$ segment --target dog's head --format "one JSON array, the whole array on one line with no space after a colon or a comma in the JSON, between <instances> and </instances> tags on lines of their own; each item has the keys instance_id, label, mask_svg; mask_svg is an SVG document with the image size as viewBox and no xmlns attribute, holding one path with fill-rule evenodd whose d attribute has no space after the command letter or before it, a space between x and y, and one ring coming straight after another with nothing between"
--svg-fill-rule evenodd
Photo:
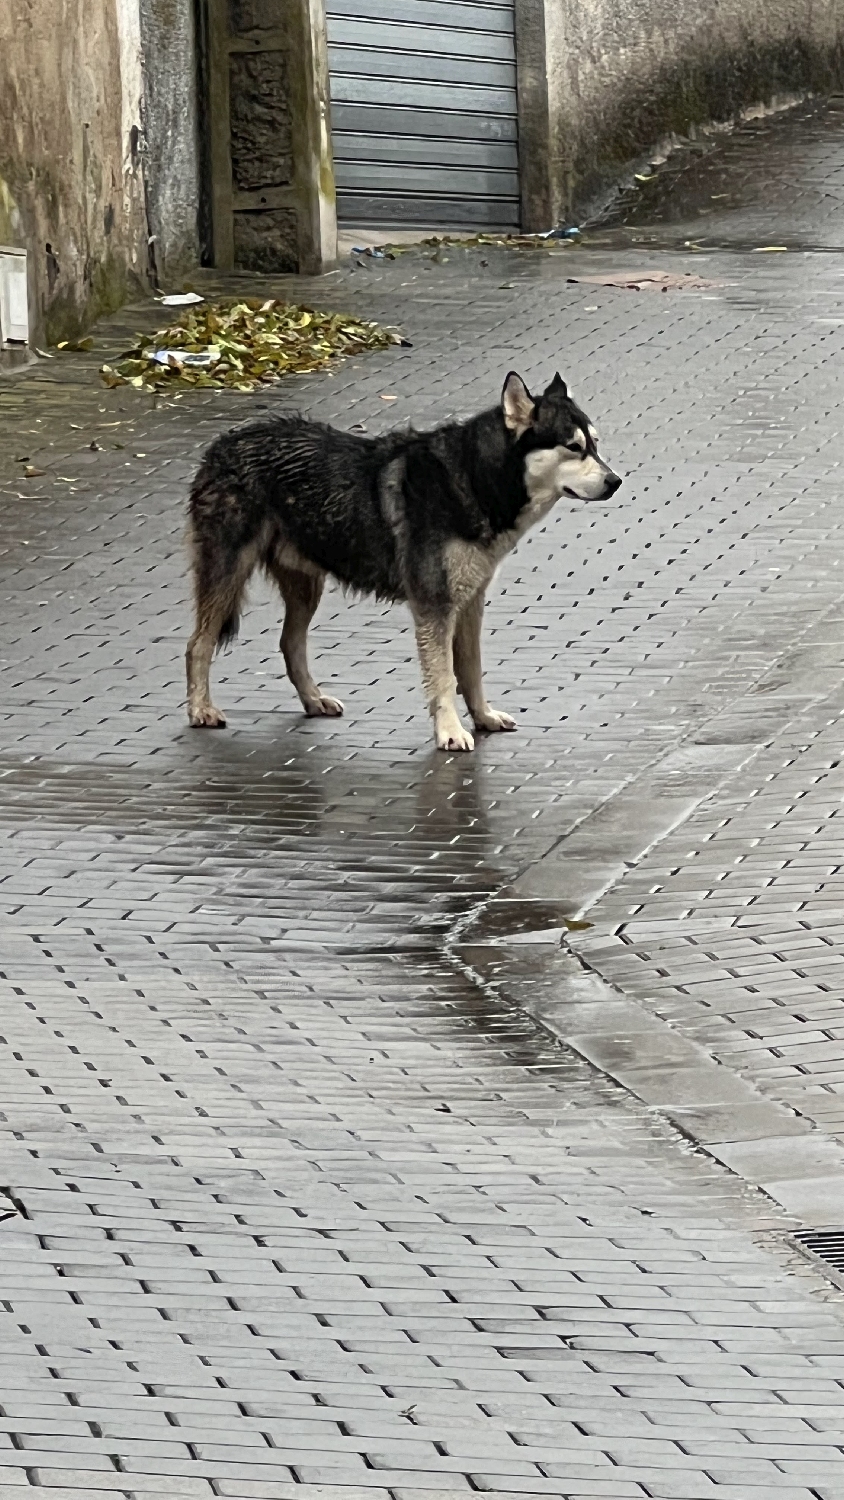
<instances>
[{"instance_id":1,"label":"dog's head","mask_svg":"<svg viewBox=\"0 0 844 1500\"><path fill-rule=\"evenodd\" d=\"M510 371L504 383L501 404L505 424L524 456L524 483L531 502L550 503L565 496L582 501L606 501L623 482L598 454L596 430L572 399L562 378L557 374L542 395L534 399L519 374Z\"/></svg>"}]
</instances>

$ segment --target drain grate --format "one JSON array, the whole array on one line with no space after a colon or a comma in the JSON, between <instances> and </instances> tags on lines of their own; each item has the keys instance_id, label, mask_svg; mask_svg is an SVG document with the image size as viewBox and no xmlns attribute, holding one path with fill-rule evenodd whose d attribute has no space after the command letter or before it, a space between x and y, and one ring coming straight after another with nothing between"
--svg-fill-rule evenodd
<instances>
[{"instance_id":1,"label":"drain grate","mask_svg":"<svg viewBox=\"0 0 844 1500\"><path fill-rule=\"evenodd\" d=\"M844 1289L844 1227L820 1230L797 1232L789 1236L800 1251L821 1270L826 1277Z\"/></svg>"}]
</instances>

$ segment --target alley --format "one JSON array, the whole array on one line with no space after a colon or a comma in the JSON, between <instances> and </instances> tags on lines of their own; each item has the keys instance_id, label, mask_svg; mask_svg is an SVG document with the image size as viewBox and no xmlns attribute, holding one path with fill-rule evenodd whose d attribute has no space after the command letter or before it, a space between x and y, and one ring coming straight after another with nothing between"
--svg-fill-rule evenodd
<instances>
[{"instance_id":1,"label":"alley","mask_svg":"<svg viewBox=\"0 0 844 1500\"><path fill-rule=\"evenodd\" d=\"M844 534L840 493L844 122L834 106L755 126L728 142L729 182L711 158L648 212L610 217L577 247L543 251L422 247L390 261L352 256L333 278L250 283L400 325L411 343L256 396L209 392L168 400L99 385L96 369L134 325L132 312L101 328L92 354L59 356L0 386L0 781L0 1120L4 1132L0 1235L0 1491L128 1497L417 1500L453 1493L712 1500L843 1500L844 1320L842 1294L794 1248L791 1232L844 1223L840 840ZM181 702L189 605L182 547L184 497L200 451L215 433L251 414L294 407L342 426L427 425L492 404L510 367L538 386L559 367L599 429L604 453L627 478L613 508L558 509L503 567L489 602L486 650L490 695L520 726L461 757L433 752L406 613L327 594L312 635L321 681L346 702L345 719L307 722L279 669L277 606L258 588L238 645L214 666L226 733L189 731ZM694 289L633 289L637 276L668 271L701 279ZM559 942L565 917L592 922Z\"/></svg>"}]
</instances>

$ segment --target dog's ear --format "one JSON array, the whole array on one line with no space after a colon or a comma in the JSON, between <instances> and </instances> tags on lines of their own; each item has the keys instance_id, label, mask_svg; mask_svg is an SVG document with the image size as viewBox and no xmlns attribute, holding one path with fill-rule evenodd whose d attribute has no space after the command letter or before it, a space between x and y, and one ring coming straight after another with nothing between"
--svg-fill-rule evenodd
<instances>
[{"instance_id":1,"label":"dog's ear","mask_svg":"<svg viewBox=\"0 0 844 1500\"><path fill-rule=\"evenodd\" d=\"M535 402L521 377L512 370L507 376L503 386L501 404L506 426L519 436L532 424L535 410Z\"/></svg>"},{"instance_id":2,"label":"dog's ear","mask_svg":"<svg viewBox=\"0 0 844 1500\"><path fill-rule=\"evenodd\" d=\"M558 391L566 398L569 394L568 389L559 372L556 372L552 381L548 389L549 392Z\"/></svg>"}]
</instances>

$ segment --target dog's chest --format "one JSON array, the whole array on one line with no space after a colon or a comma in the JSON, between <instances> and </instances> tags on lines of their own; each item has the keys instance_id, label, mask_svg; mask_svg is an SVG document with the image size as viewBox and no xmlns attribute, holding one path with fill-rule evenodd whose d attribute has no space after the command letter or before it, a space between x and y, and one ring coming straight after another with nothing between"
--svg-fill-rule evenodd
<instances>
[{"instance_id":1,"label":"dog's chest","mask_svg":"<svg viewBox=\"0 0 844 1500\"><path fill-rule=\"evenodd\" d=\"M557 496L545 493L530 500L521 511L513 527L499 534L490 543L480 544L456 539L448 543L445 550L445 561L450 593L458 607L490 582L499 565L526 532L541 521L554 505Z\"/></svg>"}]
</instances>

